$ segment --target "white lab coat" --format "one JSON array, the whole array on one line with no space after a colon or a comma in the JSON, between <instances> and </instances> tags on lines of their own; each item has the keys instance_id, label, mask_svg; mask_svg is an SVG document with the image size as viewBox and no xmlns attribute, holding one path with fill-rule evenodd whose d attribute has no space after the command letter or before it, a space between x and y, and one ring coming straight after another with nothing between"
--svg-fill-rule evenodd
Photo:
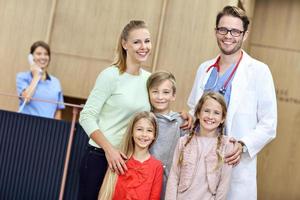
<instances>
[{"instance_id":1,"label":"white lab coat","mask_svg":"<svg viewBox=\"0 0 300 200\"><path fill-rule=\"evenodd\" d=\"M247 53L243 51L243 57L232 81L232 87L230 101L227 114L226 123L226 130L228 135L244 142L249 152L243 153L241 161L237 166L233 168L231 184L228 200L257 200L256 173L256 156L262 149L265 145L275 138L276 134L277 118L277 108L275 90L271 73L267 65L250 57ZM197 103L203 93L205 85L212 70L206 72L209 66L215 63L216 59L207 61L200 65L195 80L188 102L192 114Z\"/></svg>"}]
</instances>

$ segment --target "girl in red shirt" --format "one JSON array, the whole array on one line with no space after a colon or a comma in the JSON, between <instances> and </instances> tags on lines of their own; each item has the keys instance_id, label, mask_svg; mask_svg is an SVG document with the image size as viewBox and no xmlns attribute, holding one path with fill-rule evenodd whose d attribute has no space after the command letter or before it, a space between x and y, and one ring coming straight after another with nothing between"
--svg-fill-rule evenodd
<instances>
[{"instance_id":1,"label":"girl in red shirt","mask_svg":"<svg viewBox=\"0 0 300 200\"><path fill-rule=\"evenodd\" d=\"M148 112L140 112L135 115L129 124L120 149L129 159L126 163L128 170L124 175L118 175L112 171L114 169L108 169L98 197L99 200L159 200L162 187L163 168L161 162L153 157L149 152L149 149L157 136L157 127L154 114Z\"/></svg>"}]
</instances>

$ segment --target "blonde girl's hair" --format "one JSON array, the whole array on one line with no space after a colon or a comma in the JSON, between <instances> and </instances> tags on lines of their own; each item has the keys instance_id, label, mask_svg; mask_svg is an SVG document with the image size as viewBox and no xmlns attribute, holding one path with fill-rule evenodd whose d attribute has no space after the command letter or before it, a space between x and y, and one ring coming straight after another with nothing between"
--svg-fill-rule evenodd
<instances>
[{"instance_id":1,"label":"blonde girl's hair","mask_svg":"<svg viewBox=\"0 0 300 200\"><path fill-rule=\"evenodd\" d=\"M116 54L113 64L114 65L116 65L119 69L120 74L124 73L125 72L127 68L126 63L127 53L125 49L123 47L122 42L128 40L128 37L131 31L134 30L143 28L147 28L147 26L145 22L141 20L131 20L123 29L119 37Z\"/></svg>"},{"instance_id":2,"label":"blonde girl's hair","mask_svg":"<svg viewBox=\"0 0 300 200\"><path fill-rule=\"evenodd\" d=\"M145 111L143 111L135 114L129 123L120 147L120 151L122 152L129 158L133 155L134 151L134 146L133 133L135 124L141 119L146 119L153 125L154 129L154 138L157 138L157 125L155 117L153 113ZM98 200L111 200L113 197L118 175L114 173L109 169L107 171L104 179L98 196ZM150 144L149 148L151 147L154 142L154 141Z\"/></svg>"},{"instance_id":3,"label":"blonde girl's hair","mask_svg":"<svg viewBox=\"0 0 300 200\"><path fill-rule=\"evenodd\" d=\"M196 120L195 121L193 125L193 128L186 142L181 150L179 157L178 164L181 165L184 158L183 157L183 150L190 142L194 136L195 134L199 132L200 124L200 122L198 118L198 114L200 113L204 103L209 99L213 99L215 100L221 105L222 109L222 119L224 119L224 123L221 123L218 128L219 129L219 133L217 137L217 146L216 151L218 158L218 163L216 167L216 170L222 164L223 160L223 156L220 151L222 138L224 134L225 125L224 125L226 117L227 112L227 108L225 100L223 96L219 93L210 91L203 94L203 95L197 104L195 110L194 116Z\"/></svg>"}]
</instances>

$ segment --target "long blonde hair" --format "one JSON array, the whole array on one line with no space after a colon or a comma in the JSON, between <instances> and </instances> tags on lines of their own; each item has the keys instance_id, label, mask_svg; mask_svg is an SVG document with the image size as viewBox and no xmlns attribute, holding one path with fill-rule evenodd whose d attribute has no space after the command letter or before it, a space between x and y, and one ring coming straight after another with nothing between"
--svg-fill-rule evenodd
<instances>
[{"instance_id":1,"label":"long blonde hair","mask_svg":"<svg viewBox=\"0 0 300 200\"><path fill-rule=\"evenodd\" d=\"M178 164L181 165L184 158L183 157L183 150L190 142L194 136L195 134L199 132L200 125L200 121L198 118L198 114L200 113L204 103L209 99L213 99L215 100L221 105L222 109L222 119L224 119L224 122L219 125L218 130L219 128L219 133L217 137L217 144L216 153L218 157L218 163L216 167L216 169L220 166L223 161L223 155L221 155L220 151L222 138L224 134L225 125L225 120L227 112L227 108L225 100L223 96L217 92L213 92L211 91L203 94L203 95L196 106L194 116L196 120L195 121L193 125L193 129L189 135L189 137L181 150L179 157Z\"/></svg>"},{"instance_id":2,"label":"long blonde hair","mask_svg":"<svg viewBox=\"0 0 300 200\"><path fill-rule=\"evenodd\" d=\"M119 37L116 54L115 61L114 59L113 65L116 65L119 69L119 71L121 74L125 72L127 67L126 64L127 53L122 44L123 41L127 41L129 35L132 30L140 29L143 28L147 28L147 26L145 22L140 20L131 20L123 29Z\"/></svg>"},{"instance_id":3,"label":"long blonde hair","mask_svg":"<svg viewBox=\"0 0 300 200\"><path fill-rule=\"evenodd\" d=\"M129 123L120 147L120 151L122 152L129 158L133 155L134 151L134 146L135 148L133 137L133 132L135 124L141 119L146 119L150 121L154 128L154 138L157 138L157 125L154 114L150 112L144 111L135 114ZM112 169L108 169L107 171L104 179L98 196L98 200L110 200L113 198L115 187L117 180L118 175L110 170ZM149 148L150 148L154 141L150 144Z\"/></svg>"}]
</instances>

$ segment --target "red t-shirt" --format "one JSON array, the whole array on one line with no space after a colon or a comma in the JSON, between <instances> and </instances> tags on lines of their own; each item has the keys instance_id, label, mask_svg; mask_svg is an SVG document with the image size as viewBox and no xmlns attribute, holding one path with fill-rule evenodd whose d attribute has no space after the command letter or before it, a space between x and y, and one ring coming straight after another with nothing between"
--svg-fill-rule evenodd
<instances>
[{"instance_id":1,"label":"red t-shirt","mask_svg":"<svg viewBox=\"0 0 300 200\"><path fill-rule=\"evenodd\" d=\"M113 198L113 200L159 200L161 192L162 187L163 175L163 170L162 163L156 159L152 156L147 160L143 162L136 160L132 157L126 163L128 170L124 175L119 175L117 181Z\"/></svg>"}]
</instances>

